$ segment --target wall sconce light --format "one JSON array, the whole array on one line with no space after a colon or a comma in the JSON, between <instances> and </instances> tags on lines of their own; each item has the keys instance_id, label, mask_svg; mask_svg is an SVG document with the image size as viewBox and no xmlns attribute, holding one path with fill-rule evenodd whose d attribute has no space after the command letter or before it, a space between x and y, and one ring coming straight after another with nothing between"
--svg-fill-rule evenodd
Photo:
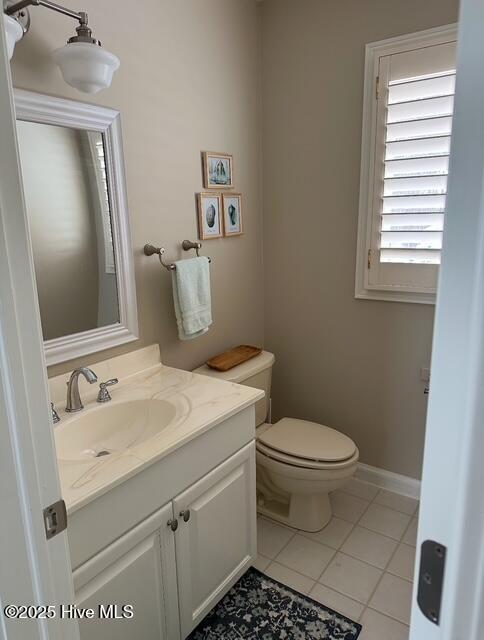
<instances>
[{"instance_id":1,"label":"wall sconce light","mask_svg":"<svg viewBox=\"0 0 484 640\"><path fill-rule=\"evenodd\" d=\"M120 67L120 61L115 55L101 48L101 42L92 36L92 32L88 25L88 17L86 12L76 12L48 0L4 0L4 20L7 43L7 52L11 60L16 43L28 32L30 25L30 16L27 6L42 6L77 20L80 24L76 29L76 35L70 38L65 46L53 52L54 59L57 64L66 83L81 91L89 93L95 93L110 86L112 81L113 73Z\"/></svg>"}]
</instances>

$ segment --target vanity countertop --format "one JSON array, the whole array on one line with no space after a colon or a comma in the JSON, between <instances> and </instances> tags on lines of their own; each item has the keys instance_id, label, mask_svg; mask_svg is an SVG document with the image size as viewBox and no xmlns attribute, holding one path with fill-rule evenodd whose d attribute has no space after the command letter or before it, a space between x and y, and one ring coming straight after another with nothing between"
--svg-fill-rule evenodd
<instances>
[{"instance_id":1,"label":"vanity countertop","mask_svg":"<svg viewBox=\"0 0 484 640\"><path fill-rule=\"evenodd\" d=\"M118 384L110 389L112 400L104 405L97 403L95 389L83 386L81 392L85 407L79 414L70 414L58 408L61 420L54 430L55 438L62 436L65 442L79 415L85 421L91 415L98 423L102 411L126 403L143 400L163 400L174 408L169 424L157 434L147 439L141 438L139 424L136 432L126 443L122 449L101 457L87 454L83 457L57 454L62 494L68 513L72 513L148 466L156 462L200 435L263 398L263 391L173 368L159 363L121 378ZM51 381L51 397L55 396L61 388L65 389L65 375ZM115 375L116 367L112 365L106 370ZM94 371L102 367L103 363L92 367ZM136 417L138 422L144 419L144 415Z\"/></svg>"}]
</instances>

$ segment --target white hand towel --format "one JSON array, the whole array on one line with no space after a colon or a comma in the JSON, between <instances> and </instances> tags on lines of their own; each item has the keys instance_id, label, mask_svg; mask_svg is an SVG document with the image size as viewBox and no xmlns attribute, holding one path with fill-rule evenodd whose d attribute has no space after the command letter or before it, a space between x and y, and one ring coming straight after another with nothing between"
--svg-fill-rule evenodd
<instances>
[{"instance_id":1,"label":"white hand towel","mask_svg":"<svg viewBox=\"0 0 484 640\"><path fill-rule=\"evenodd\" d=\"M175 262L176 268L172 273L173 296L179 339L184 340L194 339L207 332L212 322L209 259L204 256Z\"/></svg>"}]
</instances>

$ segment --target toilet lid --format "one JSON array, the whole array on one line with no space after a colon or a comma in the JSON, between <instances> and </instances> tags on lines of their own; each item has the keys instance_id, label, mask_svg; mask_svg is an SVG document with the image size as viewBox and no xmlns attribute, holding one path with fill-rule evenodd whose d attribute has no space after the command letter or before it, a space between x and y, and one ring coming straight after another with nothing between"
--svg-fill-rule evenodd
<instances>
[{"instance_id":1,"label":"toilet lid","mask_svg":"<svg viewBox=\"0 0 484 640\"><path fill-rule=\"evenodd\" d=\"M284 418L267 429L259 436L259 441L270 448L295 457L310 460L316 460L328 462L340 462L350 458L356 453L356 445L349 437L329 427L316 423L303 420L288 418Z\"/></svg>"}]
</instances>

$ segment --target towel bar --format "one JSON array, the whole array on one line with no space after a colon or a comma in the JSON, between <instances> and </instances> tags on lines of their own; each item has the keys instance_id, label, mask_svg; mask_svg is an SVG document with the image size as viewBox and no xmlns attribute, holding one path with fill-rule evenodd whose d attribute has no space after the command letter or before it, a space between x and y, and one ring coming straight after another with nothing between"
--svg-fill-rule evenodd
<instances>
[{"instance_id":1,"label":"towel bar","mask_svg":"<svg viewBox=\"0 0 484 640\"><path fill-rule=\"evenodd\" d=\"M167 264L163 259L163 256L165 252L165 247L156 247L151 244L145 244L144 249L144 254L147 256L151 256L157 254L159 258L161 265L167 269L167 270L172 271L176 269L176 265L172 263ZM196 250L197 257L199 257L199 251L202 247L201 243L197 242L193 242L185 239L182 243L182 247L184 251L188 251L192 249ZM211 262L211 258L209 256L207 261Z\"/></svg>"}]
</instances>

